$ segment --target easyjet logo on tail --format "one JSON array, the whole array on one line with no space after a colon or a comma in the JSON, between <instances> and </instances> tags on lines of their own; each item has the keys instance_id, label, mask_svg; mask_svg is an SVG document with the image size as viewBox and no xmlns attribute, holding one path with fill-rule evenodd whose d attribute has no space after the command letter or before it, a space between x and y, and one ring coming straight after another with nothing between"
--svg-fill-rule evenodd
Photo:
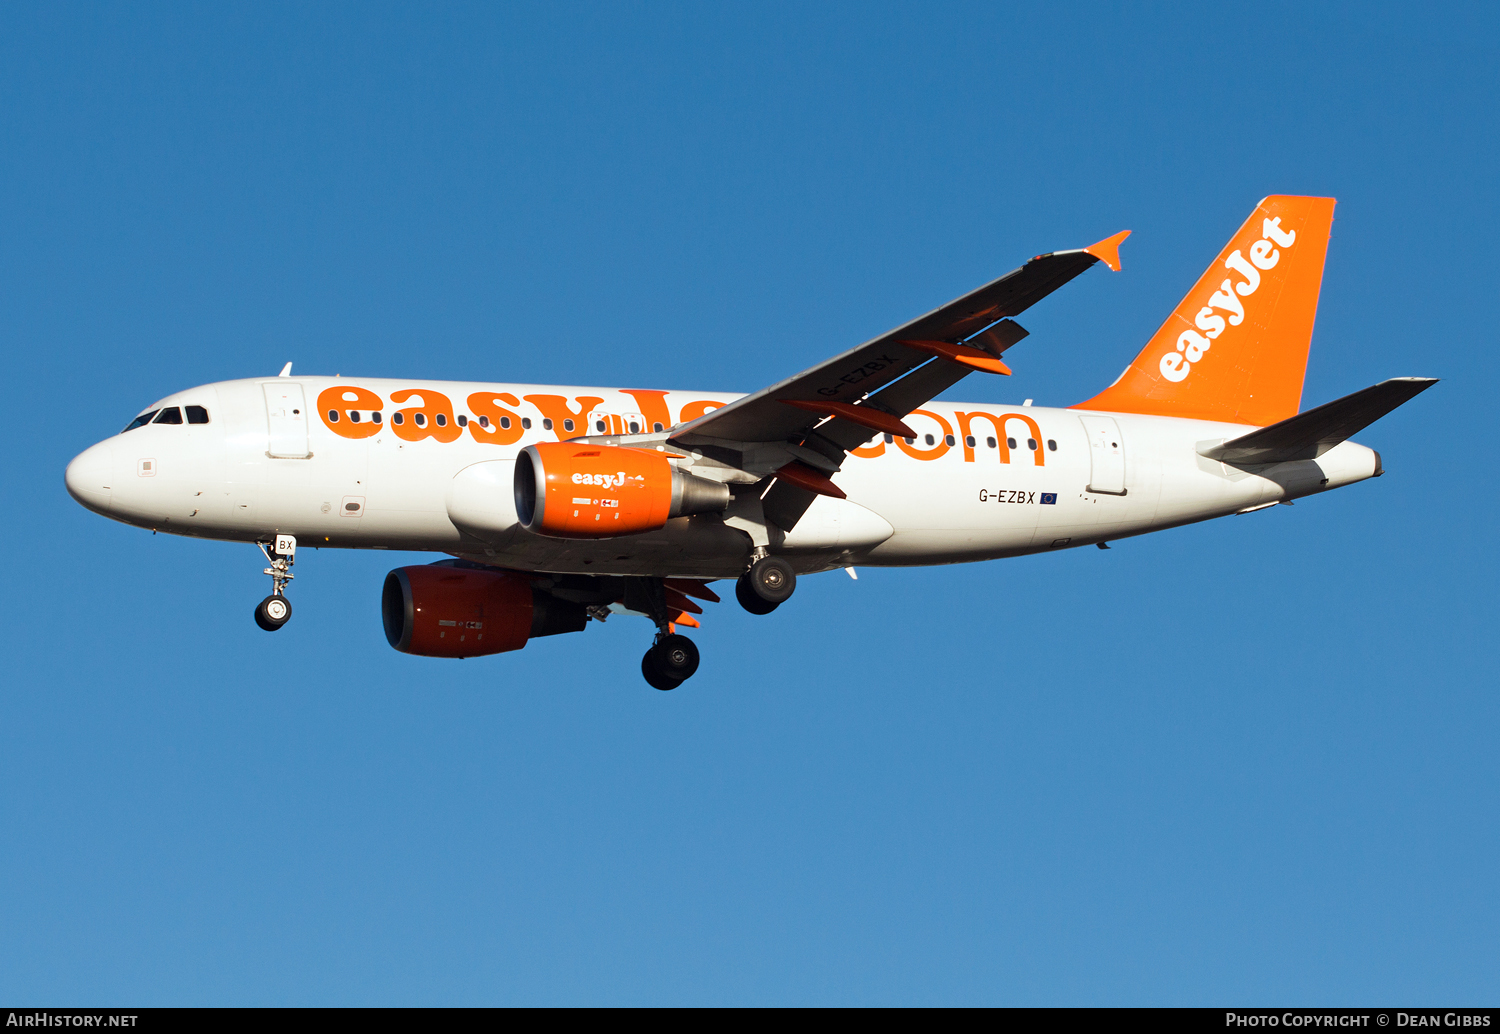
<instances>
[{"instance_id":1,"label":"easyjet logo on tail","mask_svg":"<svg viewBox=\"0 0 1500 1034\"><path fill-rule=\"evenodd\" d=\"M1223 267L1244 278L1236 284L1232 277L1225 278L1219 288L1199 311L1194 320L1195 327L1180 334L1175 344L1175 350L1164 353L1159 362L1160 375L1173 382L1183 382L1190 374L1194 365L1203 361L1211 346L1229 327L1239 327L1245 319L1245 307L1241 299L1251 297L1261 285L1261 272L1273 269L1282 258L1278 248L1290 248L1296 243L1296 231L1282 230L1280 216L1263 219L1262 238L1250 245L1248 259L1238 248L1225 258Z\"/></svg>"},{"instance_id":2,"label":"easyjet logo on tail","mask_svg":"<svg viewBox=\"0 0 1500 1034\"><path fill-rule=\"evenodd\" d=\"M1335 198L1273 194L1261 200L1115 382L1075 409L1146 414L1267 426L1298 412L1333 218Z\"/></svg>"}]
</instances>

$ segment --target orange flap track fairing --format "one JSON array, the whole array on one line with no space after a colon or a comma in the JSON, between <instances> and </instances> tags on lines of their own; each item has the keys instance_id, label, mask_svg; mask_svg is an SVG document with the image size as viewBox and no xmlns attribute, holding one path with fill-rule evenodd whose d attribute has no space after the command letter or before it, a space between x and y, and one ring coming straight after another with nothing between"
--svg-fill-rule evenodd
<instances>
[{"instance_id":1,"label":"orange flap track fairing","mask_svg":"<svg viewBox=\"0 0 1500 1034\"><path fill-rule=\"evenodd\" d=\"M842 418L875 431L902 437L915 437L916 433L898 418L873 407L832 401L807 401L782 399L783 404L823 415Z\"/></svg>"}]
</instances>

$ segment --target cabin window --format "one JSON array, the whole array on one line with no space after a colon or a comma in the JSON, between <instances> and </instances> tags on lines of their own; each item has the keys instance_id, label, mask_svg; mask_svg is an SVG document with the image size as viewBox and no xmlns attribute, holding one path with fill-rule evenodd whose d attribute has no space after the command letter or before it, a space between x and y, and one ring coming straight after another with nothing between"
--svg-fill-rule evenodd
<instances>
[{"instance_id":1,"label":"cabin window","mask_svg":"<svg viewBox=\"0 0 1500 1034\"><path fill-rule=\"evenodd\" d=\"M955 445L955 437L951 434L945 436L945 444L951 447Z\"/></svg>"},{"instance_id":2,"label":"cabin window","mask_svg":"<svg viewBox=\"0 0 1500 1034\"><path fill-rule=\"evenodd\" d=\"M337 423L340 419L338 411L332 409L328 411L328 419L330 423Z\"/></svg>"},{"instance_id":3,"label":"cabin window","mask_svg":"<svg viewBox=\"0 0 1500 1034\"><path fill-rule=\"evenodd\" d=\"M640 433L640 425L635 421L631 421L628 425L628 432L633 435Z\"/></svg>"},{"instance_id":4,"label":"cabin window","mask_svg":"<svg viewBox=\"0 0 1500 1034\"><path fill-rule=\"evenodd\" d=\"M924 440L926 445L931 446L935 445L935 440L934 435L928 434L924 436Z\"/></svg>"},{"instance_id":5,"label":"cabin window","mask_svg":"<svg viewBox=\"0 0 1500 1034\"><path fill-rule=\"evenodd\" d=\"M511 425L511 419L507 416L501 416L499 422L499 426L503 429L509 429ZM481 417L480 420L481 426L488 426L488 417Z\"/></svg>"},{"instance_id":6,"label":"cabin window","mask_svg":"<svg viewBox=\"0 0 1500 1034\"><path fill-rule=\"evenodd\" d=\"M606 426L605 421L599 419L596 423L596 427L597 431L601 432L605 432Z\"/></svg>"},{"instance_id":7,"label":"cabin window","mask_svg":"<svg viewBox=\"0 0 1500 1034\"><path fill-rule=\"evenodd\" d=\"M208 413L205 407L189 405L185 407L188 424L205 424L209 423L209 418Z\"/></svg>"},{"instance_id":8,"label":"cabin window","mask_svg":"<svg viewBox=\"0 0 1500 1034\"><path fill-rule=\"evenodd\" d=\"M356 423L360 422L361 419L359 411L349 411L348 415L351 422Z\"/></svg>"},{"instance_id":9,"label":"cabin window","mask_svg":"<svg viewBox=\"0 0 1500 1034\"><path fill-rule=\"evenodd\" d=\"M153 422L159 424L167 424L180 425L183 421L181 410L177 407L169 407L161 410L158 416Z\"/></svg>"},{"instance_id":10,"label":"cabin window","mask_svg":"<svg viewBox=\"0 0 1500 1034\"><path fill-rule=\"evenodd\" d=\"M425 414L419 412L414 414L414 422L419 427L424 427L426 422Z\"/></svg>"},{"instance_id":11,"label":"cabin window","mask_svg":"<svg viewBox=\"0 0 1500 1034\"><path fill-rule=\"evenodd\" d=\"M382 420L382 414L379 410L371 412L371 421L376 424L380 424Z\"/></svg>"},{"instance_id":12,"label":"cabin window","mask_svg":"<svg viewBox=\"0 0 1500 1034\"><path fill-rule=\"evenodd\" d=\"M905 441L907 445L914 445L916 440L914 437L906 437Z\"/></svg>"},{"instance_id":13,"label":"cabin window","mask_svg":"<svg viewBox=\"0 0 1500 1034\"><path fill-rule=\"evenodd\" d=\"M989 448L993 449L997 448L997 441L995 437L991 436L986 438L986 443Z\"/></svg>"},{"instance_id":14,"label":"cabin window","mask_svg":"<svg viewBox=\"0 0 1500 1034\"><path fill-rule=\"evenodd\" d=\"M575 422L571 419L564 419L564 431L571 432L575 430Z\"/></svg>"},{"instance_id":15,"label":"cabin window","mask_svg":"<svg viewBox=\"0 0 1500 1034\"><path fill-rule=\"evenodd\" d=\"M136 417L121 433L130 431L150 423L159 411L153 410Z\"/></svg>"},{"instance_id":16,"label":"cabin window","mask_svg":"<svg viewBox=\"0 0 1500 1034\"><path fill-rule=\"evenodd\" d=\"M459 414L456 419L459 427L466 427L468 423L468 417L464 414Z\"/></svg>"},{"instance_id":17,"label":"cabin window","mask_svg":"<svg viewBox=\"0 0 1500 1034\"><path fill-rule=\"evenodd\" d=\"M447 422L446 415L440 413L435 416L436 425L440 427L446 426Z\"/></svg>"},{"instance_id":18,"label":"cabin window","mask_svg":"<svg viewBox=\"0 0 1500 1034\"><path fill-rule=\"evenodd\" d=\"M1055 440L1050 439L1046 441L1049 451L1056 451L1057 447L1057 444Z\"/></svg>"},{"instance_id":19,"label":"cabin window","mask_svg":"<svg viewBox=\"0 0 1500 1034\"><path fill-rule=\"evenodd\" d=\"M1028 448L1032 451L1036 451L1038 447L1038 444L1036 440L1028 437L1027 442Z\"/></svg>"},{"instance_id":20,"label":"cabin window","mask_svg":"<svg viewBox=\"0 0 1500 1034\"><path fill-rule=\"evenodd\" d=\"M392 418L392 423L396 425L400 425L404 423L404 414L400 412L396 412Z\"/></svg>"},{"instance_id":21,"label":"cabin window","mask_svg":"<svg viewBox=\"0 0 1500 1034\"><path fill-rule=\"evenodd\" d=\"M965 437L965 443L966 447L971 448L975 447L976 443L975 437L971 435Z\"/></svg>"},{"instance_id":22,"label":"cabin window","mask_svg":"<svg viewBox=\"0 0 1500 1034\"><path fill-rule=\"evenodd\" d=\"M653 433L661 433L664 429L662 422L654 422L652 426L653 426Z\"/></svg>"},{"instance_id":23,"label":"cabin window","mask_svg":"<svg viewBox=\"0 0 1500 1034\"><path fill-rule=\"evenodd\" d=\"M1006 439L1008 448L1013 450L1018 446L1015 438L1009 437Z\"/></svg>"},{"instance_id":24,"label":"cabin window","mask_svg":"<svg viewBox=\"0 0 1500 1034\"><path fill-rule=\"evenodd\" d=\"M883 439L886 444L893 444L894 440L893 435L889 434L884 434Z\"/></svg>"}]
</instances>

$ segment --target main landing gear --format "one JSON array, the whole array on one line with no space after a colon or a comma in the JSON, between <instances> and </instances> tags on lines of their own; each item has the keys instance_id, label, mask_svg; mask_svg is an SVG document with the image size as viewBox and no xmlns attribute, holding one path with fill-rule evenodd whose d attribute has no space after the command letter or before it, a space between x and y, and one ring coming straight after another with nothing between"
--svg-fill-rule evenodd
<instances>
[{"instance_id":1,"label":"main landing gear","mask_svg":"<svg viewBox=\"0 0 1500 1034\"><path fill-rule=\"evenodd\" d=\"M658 690L666 691L673 690L696 672L700 661L699 651L691 639L679 634L663 632L658 634L651 647L642 658L642 673L647 683Z\"/></svg>"},{"instance_id":2,"label":"main landing gear","mask_svg":"<svg viewBox=\"0 0 1500 1034\"><path fill-rule=\"evenodd\" d=\"M753 614L762 615L770 613L793 595L796 585L796 574L790 563L779 557L765 555L756 560L736 582L736 596L743 608Z\"/></svg>"},{"instance_id":3,"label":"main landing gear","mask_svg":"<svg viewBox=\"0 0 1500 1034\"><path fill-rule=\"evenodd\" d=\"M627 580L625 602L627 609L650 615L659 628L651 647L642 658L641 671L647 683L658 690L668 691L676 688L697 671L700 659L698 649L690 639L675 632L660 579L632 578ZM796 574L790 563L779 557L760 555L736 583L736 596L748 612L761 615L768 614L792 596L796 585Z\"/></svg>"},{"instance_id":4,"label":"main landing gear","mask_svg":"<svg viewBox=\"0 0 1500 1034\"><path fill-rule=\"evenodd\" d=\"M675 632L674 622L681 604L681 594L670 590L679 602L670 606L668 590L661 578L629 577L625 583L624 604L627 609L649 616L659 629L651 646L642 658L641 671L647 683L658 690L667 691L675 689L695 673L700 663L699 651L692 640Z\"/></svg>"},{"instance_id":5,"label":"main landing gear","mask_svg":"<svg viewBox=\"0 0 1500 1034\"><path fill-rule=\"evenodd\" d=\"M285 584L294 578L290 570L294 560L296 541L294 536L278 535L273 545L257 543L270 565L264 572L273 579L273 592L255 607L255 621L260 628L269 632L277 631L288 622L292 614L292 606L284 594Z\"/></svg>"}]
</instances>

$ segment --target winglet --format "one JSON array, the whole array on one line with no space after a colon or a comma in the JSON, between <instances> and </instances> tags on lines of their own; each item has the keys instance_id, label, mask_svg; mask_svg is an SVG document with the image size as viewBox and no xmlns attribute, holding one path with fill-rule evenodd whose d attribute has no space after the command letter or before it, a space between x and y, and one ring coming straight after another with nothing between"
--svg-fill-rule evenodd
<instances>
[{"instance_id":1,"label":"winglet","mask_svg":"<svg viewBox=\"0 0 1500 1034\"><path fill-rule=\"evenodd\" d=\"M1128 237L1132 231L1126 230L1098 242L1083 249L1087 253L1102 261L1113 271L1118 271L1122 268L1119 256L1119 246Z\"/></svg>"},{"instance_id":2,"label":"winglet","mask_svg":"<svg viewBox=\"0 0 1500 1034\"><path fill-rule=\"evenodd\" d=\"M283 378L290 377L293 363L288 361L277 376Z\"/></svg>"}]
</instances>

